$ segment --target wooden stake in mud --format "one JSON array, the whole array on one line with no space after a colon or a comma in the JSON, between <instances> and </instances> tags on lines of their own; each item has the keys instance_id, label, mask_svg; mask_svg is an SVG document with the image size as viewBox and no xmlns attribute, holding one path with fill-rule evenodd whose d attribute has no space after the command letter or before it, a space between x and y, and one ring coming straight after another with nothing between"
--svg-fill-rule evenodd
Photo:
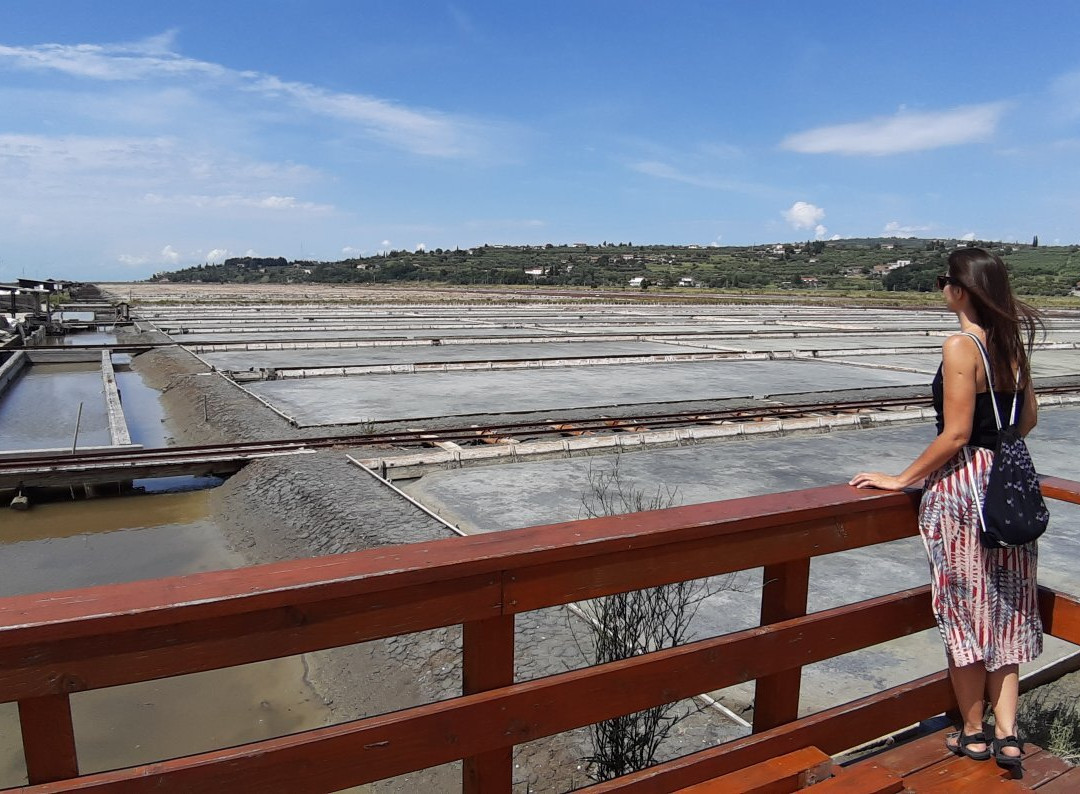
<instances>
[{"instance_id":1,"label":"wooden stake in mud","mask_svg":"<svg viewBox=\"0 0 1080 794\"><path fill-rule=\"evenodd\" d=\"M71 454L75 454L77 443L81 421L81 416L83 409L83 402L80 402L78 408L77 416L73 439L71 451Z\"/></svg>"},{"instance_id":2,"label":"wooden stake in mud","mask_svg":"<svg viewBox=\"0 0 1080 794\"><path fill-rule=\"evenodd\" d=\"M204 393L202 403L203 401L204 424L208 423L208 397Z\"/></svg>"}]
</instances>

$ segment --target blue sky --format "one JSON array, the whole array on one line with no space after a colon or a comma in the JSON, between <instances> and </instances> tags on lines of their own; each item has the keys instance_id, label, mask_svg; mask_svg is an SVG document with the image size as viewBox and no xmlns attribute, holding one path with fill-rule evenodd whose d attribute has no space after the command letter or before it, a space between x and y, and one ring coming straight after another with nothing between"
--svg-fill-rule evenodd
<instances>
[{"instance_id":1,"label":"blue sky","mask_svg":"<svg viewBox=\"0 0 1080 794\"><path fill-rule=\"evenodd\" d=\"M139 279L155 271L247 254L333 260L386 249L449 248L488 243L600 242L738 244L886 234L1080 243L1080 5L1071 0L914 2L614 2L582 0L537 2L189 1L4 0L0 5L0 280L26 275L92 279Z\"/></svg>"}]
</instances>

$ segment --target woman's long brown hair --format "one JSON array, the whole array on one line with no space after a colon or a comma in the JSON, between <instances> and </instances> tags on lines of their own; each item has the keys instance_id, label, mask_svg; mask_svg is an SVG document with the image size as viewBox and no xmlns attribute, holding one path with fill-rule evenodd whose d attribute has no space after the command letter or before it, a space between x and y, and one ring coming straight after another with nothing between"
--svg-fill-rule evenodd
<instances>
[{"instance_id":1,"label":"woman's long brown hair","mask_svg":"<svg viewBox=\"0 0 1080 794\"><path fill-rule=\"evenodd\" d=\"M974 247L954 250L948 258L948 275L970 295L980 326L985 330L988 349L995 378L995 386L997 391L1012 391L1014 367L1019 367L1021 387L1026 387L1030 382L1030 358L1037 330L1042 330L1045 336L1045 324L1041 313L1030 305L1016 298L1013 293L1005 264L998 256L983 249Z\"/></svg>"}]
</instances>

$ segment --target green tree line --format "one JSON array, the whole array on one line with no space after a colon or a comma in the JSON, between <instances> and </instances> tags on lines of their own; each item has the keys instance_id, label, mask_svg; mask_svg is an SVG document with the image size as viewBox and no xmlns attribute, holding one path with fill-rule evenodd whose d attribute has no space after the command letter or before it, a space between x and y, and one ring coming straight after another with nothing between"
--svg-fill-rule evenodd
<instances>
[{"instance_id":1,"label":"green tree line","mask_svg":"<svg viewBox=\"0 0 1080 794\"><path fill-rule=\"evenodd\" d=\"M386 283L419 282L470 285L518 285L652 289L674 288L799 290L832 289L855 291L932 292L935 276L943 272L948 252L961 245L981 245L1002 255L1010 269L1016 289L1025 295L1066 296L1080 284L1080 254L1077 246L1018 245L979 241L868 238L745 246L665 246L607 242L597 245L478 246L470 249L398 250L337 261L289 261L282 257L242 257L155 274L151 280L179 282L238 283Z\"/></svg>"}]
</instances>

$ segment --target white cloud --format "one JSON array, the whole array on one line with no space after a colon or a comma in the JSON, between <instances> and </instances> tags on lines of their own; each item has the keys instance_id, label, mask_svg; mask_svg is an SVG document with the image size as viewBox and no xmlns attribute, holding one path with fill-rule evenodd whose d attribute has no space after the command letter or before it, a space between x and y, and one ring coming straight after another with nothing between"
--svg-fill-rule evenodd
<instances>
[{"instance_id":1,"label":"white cloud","mask_svg":"<svg viewBox=\"0 0 1080 794\"><path fill-rule=\"evenodd\" d=\"M895 221L890 221L884 226L883 233L885 236L896 237L913 237L919 234L931 231L932 226L924 225L905 225Z\"/></svg>"},{"instance_id":2,"label":"white cloud","mask_svg":"<svg viewBox=\"0 0 1080 794\"><path fill-rule=\"evenodd\" d=\"M230 257L230 253L228 249L220 248L213 248L206 256L206 262L215 263L223 262L225 259Z\"/></svg>"},{"instance_id":3,"label":"white cloud","mask_svg":"<svg viewBox=\"0 0 1080 794\"><path fill-rule=\"evenodd\" d=\"M794 229L810 229L820 225L826 214L823 209L813 204L803 201L798 201L782 213L784 217Z\"/></svg>"},{"instance_id":4,"label":"white cloud","mask_svg":"<svg viewBox=\"0 0 1080 794\"><path fill-rule=\"evenodd\" d=\"M833 241L839 240L843 238L838 234L833 234L829 239Z\"/></svg>"},{"instance_id":5,"label":"white cloud","mask_svg":"<svg viewBox=\"0 0 1080 794\"><path fill-rule=\"evenodd\" d=\"M828 230L825 226L821 224L817 224L814 228L815 235L816 239L820 239L824 238Z\"/></svg>"},{"instance_id":6,"label":"white cloud","mask_svg":"<svg viewBox=\"0 0 1080 794\"><path fill-rule=\"evenodd\" d=\"M120 254L116 258L119 263L131 267L140 267L148 265L176 265L180 263L182 256L172 245L167 245L157 254Z\"/></svg>"},{"instance_id":7,"label":"white cloud","mask_svg":"<svg viewBox=\"0 0 1080 794\"><path fill-rule=\"evenodd\" d=\"M774 193L773 189L762 185L688 172L664 162L653 160L646 160L629 163L627 167L633 171L657 178L681 183L708 189L721 190L750 195L763 195L770 196Z\"/></svg>"},{"instance_id":8,"label":"white cloud","mask_svg":"<svg viewBox=\"0 0 1080 794\"><path fill-rule=\"evenodd\" d=\"M384 248L389 248L391 244L391 241L387 239L381 241L380 245Z\"/></svg>"},{"instance_id":9,"label":"white cloud","mask_svg":"<svg viewBox=\"0 0 1080 794\"><path fill-rule=\"evenodd\" d=\"M278 211L292 210L304 212L322 213L333 210L332 205L298 201L294 196L252 196L232 194L220 195L175 195L167 196L154 193L147 193L142 198L143 203L151 205L162 205L185 206L202 209L249 208L261 210Z\"/></svg>"},{"instance_id":10,"label":"white cloud","mask_svg":"<svg viewBox=\"0 0 1080 794\"><path fill-rule=\"evenodd\" d=\"M385 99L357 93L337 92L255 71L231 69L215 63L185 57L173 51L173 35L165 34L141 42L116 44L44 44L25 47L0 46L0 64L7 63L21 69L37 71L56 71L82 79L112 82L134 82L149 81L166 85L172 82L186 86L213 88L230 87L270 102L272 106L284 105L289 112L300 111L342 121L354 131L388 145L417 154L440 158L474 158L490 155L498 131L494 125L432 109L408 107Z\"/></svg>"},{"instance_id":11,"label":"white cloud","mask_svg":"<svg viewBox=\"0 0 1080 794\"><path fill-rule=\"evenodd\" d=\"M146 205L172 204L199 207L245 206L303 211L324 211L332 208L269 191L276 189L305 189L316 177L314 170L288 163L282 164L246 161L241 156L199 148L169 136L113 136L0 134L0 181L16 186L19 203L24 207L37 200L52 208L53 214L60 214L56 200L62 198L68 213L74 212L69 203L84 199L100 207L104 195L114 207L128 199ZM243 193L220 195L190 191L218 191L223 184Z\"/></svg>"},{"instance_id":12,"label":"white cloud","mask_svg":"<svg viewBox=\"0 0 1080 794\"><path fill-rule=\"evenodd\" d=\"M473 219L464 223L465 228L472 230L498 230L502 232L517 230L530 230L546 227L546 222L540 219L518 218L495 218L493 219Z\"/></svg>"},{"instance_id":13,"label":"white cloud","mask_svg":"<svg viewBox=\"0 0 1080 794\"><path fill-rule=\"evenodd\" d=\"M426 251L427 247L425 243L421 242L416 244L415 249L417 251Z\"/></svg>"},{"instance_id":14,"label":"white cloud","mask_svg":"<svg viewBox=\"0 0 1080 794\"><path fill-rule=\"evenodd\" d=\"M341 249L341 253L347 257L354 257L363 256L365 252L361 249L351 246L346 246Z\"/></svg>"},{"instance_id":15,"label":"white cloud","mask_svg":"<svg viewBox=\"0 0 1080 794\"><path fill-rule=\"evenodd\" d=\"M875 118L868 121L821 127L790 135L781 142L781 148L803 153L831 153L849 155L870 155L877 156L926 150L987 140L995 132L998 122L1009 104L1002 102L963 106L948 110L932 112L910 112L903 110L892 116Z\"/></svg>"},{"instance_id":16,"label":"white cloud","mask_svg":"<svg viewBox=\"0 0 1080 794\"><path fill-rule=\"evenodd\" d=\"M965 241L973 241L977 238L974 232L968 232L964 234L958 239Z\"/></svg>"},{"instance_id":17,"label":"white cloud","mask_svg":"<svg viewBox=\"0 0 1080 794\"><path fill-rule=\"evenodd\" d=\"M1050 90L1051 96L1059 112L1067 119L1074 119L1080 116L1080 70L1064 74L1055 79L1051 85Z\"/></svg>"}]
</instances>

